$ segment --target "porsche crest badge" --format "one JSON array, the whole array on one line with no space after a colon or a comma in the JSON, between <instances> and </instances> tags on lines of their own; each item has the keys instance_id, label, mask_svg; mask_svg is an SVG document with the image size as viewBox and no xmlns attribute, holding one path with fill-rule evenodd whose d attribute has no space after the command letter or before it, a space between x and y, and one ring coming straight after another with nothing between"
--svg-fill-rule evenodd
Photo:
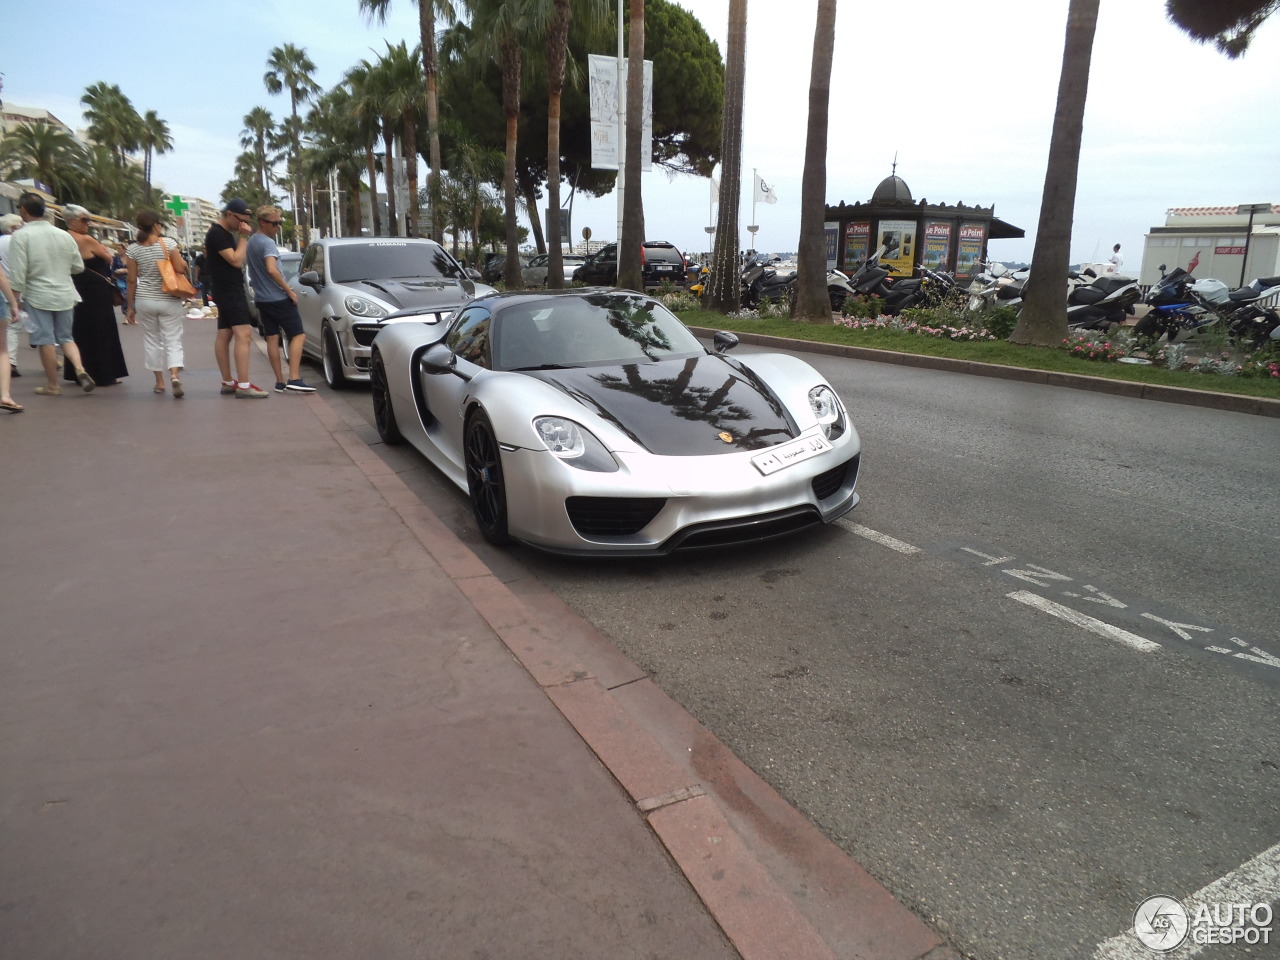
<instances>
[{"instance_id":1,"label":"porsche crest badge","mask_svg":"<svg viewBox=\"0 0 1280 960\"><path fill-rule=\"evenodd\" d=\"M727 432L720 432L718 435L719 439L726 443L733 443L733 438L731 434Z\"/></svg>"}]
</instances>

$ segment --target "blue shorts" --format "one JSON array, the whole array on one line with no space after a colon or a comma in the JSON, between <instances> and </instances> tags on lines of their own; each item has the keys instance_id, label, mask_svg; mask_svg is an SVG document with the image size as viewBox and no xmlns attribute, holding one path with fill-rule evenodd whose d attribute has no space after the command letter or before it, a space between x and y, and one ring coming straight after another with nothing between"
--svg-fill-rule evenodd
<instances>
[{"instance_id":1,"label":"blue shorts","mask_svg":"<svg viewBox=\"0 0 1280 960\"><path fill-rule=\"evenodd\" d=\"M68 343L74 341L72 329L74 310L47 311L28 305L27 310L32 328L30 335L30 344L34 347Z\"/></svg>"},{"instance_id":2,"label":"blue shorts","mask_svg":"<svg viewBox=\"0 0 1280 960\"><path fill-rule=\"evenodd\" d=\"M303 333L303 326L296 304L287 299L256 302L260 318L262 335L267 338L283 334L290 339Z\"/></svg>"}]
</instances>

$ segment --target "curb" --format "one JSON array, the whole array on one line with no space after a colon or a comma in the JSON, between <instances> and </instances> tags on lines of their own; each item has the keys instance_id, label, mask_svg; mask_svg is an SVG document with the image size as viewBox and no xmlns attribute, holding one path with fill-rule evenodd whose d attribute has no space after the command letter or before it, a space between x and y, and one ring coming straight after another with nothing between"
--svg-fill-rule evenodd
<instances>
[{"instance_id":1,"label":"curb","mask_svg":"<svg viewBox=\"0 0 1280 960\"><path fill-rule=\"evenodd\" d=\"M754 333L733 331L740 341L757 345L909 366L1077 389L1131 398L1183 404L1259 416L1280 417L1280 400L1127 381L931 356L815 341L799 340ZM702 327L689 327L698 337L712 337L716 330Z\"/></svg>"},{"instance_id":2,"label":"curb","mask_svg":"<svg viewBox=\"0 0 1280 960\"><path fill-rule=\"evenodd\" d=\"M831 960L852 956L868 960L961 960L959 955L684 710L661 691L607 639L553 595L513 591L419 499L364 438L373 431L362 419L346 418L319 393L302 400L400 518L619 784L743 960Z\"/></svg>"}]
</instances>

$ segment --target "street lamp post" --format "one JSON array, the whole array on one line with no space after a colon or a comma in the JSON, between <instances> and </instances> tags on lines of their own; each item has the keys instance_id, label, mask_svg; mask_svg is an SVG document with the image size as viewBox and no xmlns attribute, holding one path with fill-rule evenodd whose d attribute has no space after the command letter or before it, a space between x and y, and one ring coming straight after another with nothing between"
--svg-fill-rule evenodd
<instances>
[{"instance_id":1,"label":"street lamp post","mask_svg":"<svg viewBox=\"0 0 1280 960\"><path fill-rule=\"evenodd\" d=\"M1238 205L1236 213L1239 215L1247 213L1249 217L1246 232L1244 252L1239 283L1240 288L1244 286L1245 282L1248 256L1254 219L1254 215L1259 212L1270 212L1272 204L1268 203L1256 203Z\"/></svg>"}]
</instances>

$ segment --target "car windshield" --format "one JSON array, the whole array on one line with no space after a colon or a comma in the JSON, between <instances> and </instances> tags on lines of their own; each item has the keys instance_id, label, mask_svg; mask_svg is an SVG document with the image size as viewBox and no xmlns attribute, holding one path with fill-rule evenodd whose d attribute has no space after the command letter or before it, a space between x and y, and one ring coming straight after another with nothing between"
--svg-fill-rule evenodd
<instances>
[{"instance_id":1,"label":"car windshield","mask_svg":"<svg viewBox=\"0 0 1280 960\"><path fill-rule=\"evenodd\" d=\"M388 240L357 244L333 245L329 252L330 281L339 283L368 279L452 279L462 277L461 269L438 245L426 243Z\"/></svg>"},{"instance_id":2,"label":"car windshield","mask_svg":"<svg viewBox=\"0 0 1280 960\"><path fill-rule=\"evenodd\" d=\"M685 325L662 305L646 297L618 292L548 299L514 305L500 312L495 341L495 368L500 370L545 369L590 365L643 363L703 353L703 347Z\"/></svg>"}]
</instances>

